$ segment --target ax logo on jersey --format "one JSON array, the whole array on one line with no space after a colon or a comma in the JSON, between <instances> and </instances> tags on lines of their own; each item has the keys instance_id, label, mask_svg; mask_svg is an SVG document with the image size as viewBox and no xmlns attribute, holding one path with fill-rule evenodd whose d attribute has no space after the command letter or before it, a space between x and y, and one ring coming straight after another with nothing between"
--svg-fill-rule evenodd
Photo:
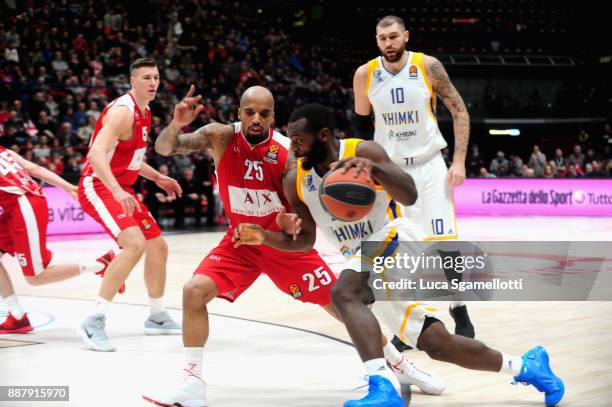
<instances>
[{"instance_id":1,"label":"ax logo on jersey","mask_svg":"<svg viewBox=\"0 0 612 407\"><path fill-rule=\"evenodd\" d=\"M264 189L256 189L242 188L229 185L228 190L230 199L231 211L234 213L247 216L262 217L278 212L284 207L276 191L271 191Z\"/></svg>"}]
</instances>

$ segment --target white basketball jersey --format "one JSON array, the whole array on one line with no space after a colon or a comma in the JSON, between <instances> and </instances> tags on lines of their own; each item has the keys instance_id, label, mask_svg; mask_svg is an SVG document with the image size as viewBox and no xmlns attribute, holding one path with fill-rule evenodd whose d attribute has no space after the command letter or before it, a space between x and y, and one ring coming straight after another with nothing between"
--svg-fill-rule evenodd
<instances>
[{"instance_id":1,"label":"white basketball jersey","mask_svg":"<svg viewBox=\"0 0 612 407\"><path fill-rule=\"evenodd\" d=\"M392 74L385 69L381 56L368 62L366 93L373 108L375 119L375 129L374 140L383 146L391 158L395 160L403 158L428 156L444 148L447 144L440 132L435 115L436 103L436 96L428 80L423 63L423 53L408 52L408 58L406 63L398 73Z\"/></svg>"},{"instance_id":2,"label":"white basketball jersey","mask_svg":"<svg viewBox=\"0 0 612 407\"><path fill-rule=\"evenodd\" d=\"M330 243L334 244L344 256L350 257L358 251L362 240L366 240L372 235L380 230L392 220L402 216L399 207L381 186L377 186L375 203L370 213L365 217L357 221L349 222L336 219L326 212L319 197L319 191L322 178L318 175L314 169L308 170L303 169L301 159L298 159L296 185L299 199L307 205L314 220ZM363 140L357 139L345 139L340 141L339 159L354 157L357 146Z\"/></svg>"}]
</instances>

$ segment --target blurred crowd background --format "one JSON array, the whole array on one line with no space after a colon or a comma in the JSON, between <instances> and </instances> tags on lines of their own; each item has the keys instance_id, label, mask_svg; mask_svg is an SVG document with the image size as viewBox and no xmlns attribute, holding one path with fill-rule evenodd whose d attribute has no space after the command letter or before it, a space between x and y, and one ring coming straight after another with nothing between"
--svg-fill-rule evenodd
<instances>
[{"instance_id":1,"label":"blurred crowd background","mask_svg":"<svg viewBox=\"0 0 612 407\"><path fill-rule=\"evenodd\" d=\"M276 129L283 132L292 109L307 102L318 102L334 108L338 138L351 136L353 116L352 78L355 68L377 55L374 36L375 20L389 13L403 16L411 33L409 48L432 54L442 61L467 104L472 120L470 153L466 164L469 177L612 178L611 144L612 92L608 76L612 59L605 47L586 42L590 32L576 5L560 1L428 0L416 7L411 2L395 1L392 7L346 7L331 1L275 1L239 2L212 0L171 1L151 0L121 4L113 1L3 1L0 22L0 143L77 184L95 122L106 104L129 89L128 66L134 59L147 56L157 59L162 79L157 98L150 106L154 120L150 135L153 141L171 118L173 106L193 82L202 96L205 107L193 128L214 121L228 123L237 120L239 96L248 87L258 83L271 89L276 99ZM184 226L186 217L194 225L225 223L215 188L214 166L210 152L166 159L150 151L146 160L157 169L178 179L186 193L178 202L168 203L164 193L150 182L140 181L136 188L162 225ZM452 120L444 108L438 109L439 124L452 149ZM520 136L491 135L495 129L519 129ZM446 161L453 155L444 150Z\"/></svg>"}]
</instances>

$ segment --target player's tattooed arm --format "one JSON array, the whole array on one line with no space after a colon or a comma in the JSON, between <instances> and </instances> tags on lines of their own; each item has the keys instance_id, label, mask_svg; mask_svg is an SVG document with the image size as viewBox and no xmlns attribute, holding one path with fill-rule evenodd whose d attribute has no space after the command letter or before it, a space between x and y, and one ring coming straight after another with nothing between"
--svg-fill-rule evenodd
<instances>
[{"instance_id":1,"label":"player's tattooed arm","mask_svg":"<svg viewBox=\"0 0 612 407\"><path fill-rule=\"evenodd\" d=\"M470 117L464 102L457 90L452 83L444 67L440 61L434 57L428 56L424 56L424 64L434 92L439 96L452 115L455 140L455 144L453 162L465 162L469 140L470 126Z\"/></svg>"},{"instance_id":2,"label":"player's tattooed arm","mask_svg":"<svg viewBox=\"0 0 612 407\"><path fill-rule=\"evenodd\" d=\"M184 155L189 153L203 150L210 146L214 148L222 146L226 146L233 134L233 127L230 125L225 125L217 123L211 123L206 125L191 133L180 133L180 128L171 123L170 125L162 130L156 141L155 146L156 152L164 156L179 155Z\"/></svg>"}]
</instances>

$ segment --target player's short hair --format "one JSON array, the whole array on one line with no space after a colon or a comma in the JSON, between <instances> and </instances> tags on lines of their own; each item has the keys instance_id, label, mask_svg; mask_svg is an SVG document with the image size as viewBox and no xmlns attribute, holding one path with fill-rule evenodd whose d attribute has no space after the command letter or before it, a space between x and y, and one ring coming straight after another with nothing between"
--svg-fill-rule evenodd
<instances>
[{"instance_id":1,"label":"player's short hair","mask_svg":"<svg viewBox=\"0 0 612 407\"><path fill-rule=\"evenodd\" d=\"M297 108L299 109L294 110L289 119L289 123L295 122L305 117L307 123L305 129L308 132L316 135L324 128L328 128L333 134L334 128L334 118L331 109L317 103L310 103Z\"/></svg>"},{"instance_id":2,"label":"player's short hair","mask_svg":"<svg viewBox=\"0 0 612 407\"><path fill-rule=\"evenodd\" d=\"M139 58L132 62L130 66L130 75L133 75L134 71L139 68L144 67L157 67L157 62L152 58Z\"/></svg>"},{"instance_id":3,"label":"player's short hair","mask_svg":"<svg viewBox=\"0 0 612 407\"><path fill-rule=\"evenodd\" d=\"M407 30L403 19L400 17L392 15L387 15L379 20L376 26L376 28L383 27L387 27L389 26L397 23L403 30Z\"/></svg>"}]
</instances>

